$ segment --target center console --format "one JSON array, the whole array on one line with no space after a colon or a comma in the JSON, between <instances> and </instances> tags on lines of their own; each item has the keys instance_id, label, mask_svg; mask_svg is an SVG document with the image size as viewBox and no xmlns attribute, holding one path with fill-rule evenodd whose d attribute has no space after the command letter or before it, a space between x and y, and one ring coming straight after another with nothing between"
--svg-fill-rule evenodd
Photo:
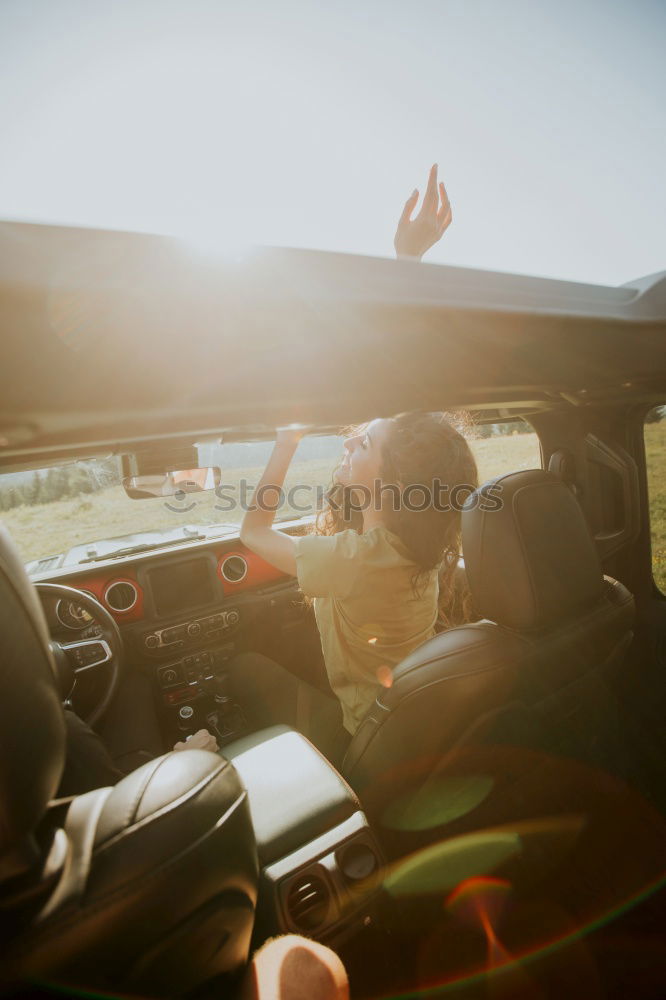
<instances>
[{"instance_id":1,"label":"center console","mask_svg":"<svg viewBox=\"0 0 666 1000\"><path fill-rule=\"evenodd\" d=\"M248 648L260 650L266 641L279 650L281 640L288 649L291 635L304 629L302 602L293 579L273 581L242 593L223 587L217 572L218 560L211 552L173 556L137 570L137 579L145 599L141 619L125 624L123 637L143 672L152 677L164 745L169 746L202 728L216 736L221 754L232 762L247 792L259 859L260 881L255 928L255 946L277 933L300 933L340 948L345 942L366 940L375 932L384 859L354 791L305 737L282 725L249 734L243 712L252 706L236 705L230 679L230 660Z\"/></svg>"},{"instance_id":2,"label":"center console","mask_svg":"<svg viewBox=\"0 0 666 1000\"><path fill-rule=\"evenodd\" d=\"M154 677L162 727L166 746L202 728L212 731L221 745L241 734L245 728L242 713L233 703L227 688L227 663L236 653L239 632L253 621L246 594L233 601L226 600L217 573L217 559L213 553L200 551L197 555L178 556L138 570L137 575L145 600L145 614L143 622L125 629L125 635L137 658Z\"/></svg>"},{"instance_id":3,"label":"center console","mask_svg":"<svg viewBox=\"0 0 666 1000\"><path fill-rule=\"evenodd\" d=\"M373 923L384 858L352 789L305 737L285 726L274 726L227 744L221 754L232 762L247 790L261 871L255 935L257 943L276 933L300 933L336 946Z\"/></svg>"},{"instance_id":4,"label":"center console","mask_svg":"<svg viewBox=\"0 0 666 1000\"><path fill-rule=\"evenodd\" d=\"M247 792L260 866L260 885L255 928L255 945L277 933L299 933L338 946L373 927L384 862L381 851L353 790L306 738L283 725L248 734L242 707L235 704L229 681L229 660L242 650L249 634L256 643L262 626L281 633L290 627L302 629L301 603L292 581L280 581L244 594L223 591L217 572L217 559L208 552L175 556L136 572L146 600L143 620L126 628L126 639L153 678L167 746L204 727L216 736L221 754L232 762Z\"/></svg>"},{"instance_id":5,"label":"center console","mask_svg":"<svg viewBox=\"0 0 666 1000\"><path fill-rule=\"evenodd\" d=\"M246 729L241 709L234 702L229 686L227 664L237 650L233 642L220 644L219 640L203 646L198 642L190 651L184 638L164 642L155 649L156 659L161 655L162 662L156 662L153 668L157 685L158 695L167 729L166 738L169 745L176 739L183 739L198 729L205 728L215 735L220 746L239 735ZM170 627L161 632L180 634L188 625ZM176 643L183 647L177 660L173 658L172 646Z\"/></svg>"}]
</instances>

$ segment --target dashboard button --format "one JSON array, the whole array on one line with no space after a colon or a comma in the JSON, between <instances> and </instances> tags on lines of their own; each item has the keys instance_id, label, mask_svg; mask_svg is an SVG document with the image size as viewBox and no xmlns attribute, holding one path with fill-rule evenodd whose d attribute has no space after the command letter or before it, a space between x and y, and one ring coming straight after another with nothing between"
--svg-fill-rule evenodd
<instances>
[{"instance_id":1,"label":"dashboard button","mask_svg":"<svg viewBox=\"0 0 666 1000\"><path fill-rule=\"evenodd\" d=\"M162 631L162 642L165 643L170 644L182 638L186 635L186 626L182 625L168 628Z\"/></svg>"},{"instance_id":2,"label":"dashboard button","mask_svg":"<svg viewBox=\"0 0 666 1000\"><path fill-rule=\"evenodd\" d=\"M239 620L239 614L237 610L232 610L227 613L227 625L232 626L238 624Z\"/></svg>"},{"instance_id":3,"label":"dashboard button","mask_svg":"<svg viewBox=\"0 0 666 1000\"><path fill-rule=\"evenodd\" d=\"M159 644L159 638L157 634L148 634L144 639L144 643L147 648L156 648Z\"/></svg>"},{"instance_id":4,"label":"dashboard button","mask_svg":"<svg viewBox=\"0 0 666 1000\"><path fill-rule=\"evenodd\" d=\"M200 622L191 622L187 627L187 633L189 637L194 638L200 635L202 630Z\"/></svg>"},{"instance_id":5,"label":"dashboard button","mask_svg":"<svg viewBox=\"0 0 666 1000\"><path fill-rule=\"evenodd\" d=\"M168 704L177 704L180 702L189 700L192 696L192 691L187 687L183 688L179 687L170 691L165 691L163 695L164 701Z\"/></svg>"}]
</instances>

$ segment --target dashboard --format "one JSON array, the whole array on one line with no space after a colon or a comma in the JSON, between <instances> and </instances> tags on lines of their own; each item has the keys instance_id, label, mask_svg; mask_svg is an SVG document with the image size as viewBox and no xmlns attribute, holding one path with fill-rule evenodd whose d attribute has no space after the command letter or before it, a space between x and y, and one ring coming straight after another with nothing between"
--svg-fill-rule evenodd
<instances>
[{"instance_id":1,"label":"dashboard","mask_svg":"<svg viewBox=\"0 0 666 1000\"><path fill-rule=\"evenodd\" d=\"M108 561L108 565L46 572L32 577L34 582L61 583L94 596L117 622L123 641L127 668L146 672L153 680L159 703L166 709L190 704L206 691L206 682L224 670L224 664L238 652L251 649L289 658L279 645L304 623L307 612L295 579L281 572L244 547L236 537L219 542L201 541ZM88 611L74 600L60 599L44 606L52 637L60 641L94 639L100 630Z\"/></svg>"},{"instance_id":2,"label":"dashboard","mask_svg":"<svg viewBox=\"0 0 666 1000\"><path fill-rule=\"evenodd\" d=\"M181 546L176 554L168 548L120 563L115 561L101 573L97 568L91 571L69 569L65 572L39 574L32 577L34 582L59 582L90 593L112 614L119 626L134 622L165 618L178 611L222 601L233 595L255 589L270 581L289 578L236 541L229 545L202 548L194 543L185 550ZM76 631L86 627L88 619L80 608L63 604L55 610L55 620L52 624Z\"/></svg>"}]
</instances>

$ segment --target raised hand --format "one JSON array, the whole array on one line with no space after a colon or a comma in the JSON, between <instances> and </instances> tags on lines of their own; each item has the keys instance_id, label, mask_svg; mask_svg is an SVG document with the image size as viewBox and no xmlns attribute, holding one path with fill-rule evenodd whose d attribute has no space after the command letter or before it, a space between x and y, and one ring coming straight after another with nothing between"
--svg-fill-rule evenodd
<instances>
[{"instance_id":1,"label":"raised hand","mask_svg":"<svg viewBox=\"0 0 666 1000\"><path fill-rule=\"evenodd\" d=\"M413 220L411 216L418 202L419 192L416 188L405 204L402 214L399 220L394 240L395 251L398 258L408 258L420 260L424 253L439 240L452 221L452 212L448 197L443 183L437 181L437 164L433 164L430 171L426 190L420 211Z\"/></svg>"},{"instance_id":2,"label":"raised hand","mask_svg":"<svg viewBox=\"0 0 666 1000\"><path fill-rule=\"evenodd\" d=\"M290 426L288 427L278 428L276 432L276 443L279 445L284 445L295 448L303 437L308 433L308 427L298 427Z\"/></svg>"}]
</instances>

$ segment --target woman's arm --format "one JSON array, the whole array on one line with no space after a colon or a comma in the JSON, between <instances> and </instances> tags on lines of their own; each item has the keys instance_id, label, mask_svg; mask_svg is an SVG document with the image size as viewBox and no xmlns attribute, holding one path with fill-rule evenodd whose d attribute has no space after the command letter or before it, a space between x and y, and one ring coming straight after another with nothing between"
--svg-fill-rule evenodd
<instances>
[{"instance_id":1,"label":"woman's arm","mask_svg":"<svg viewBox=\"0 0 666 1000\"><path fill-rule=\"evenodd\" d=\"M249 549L280 570L291 575L296 575L296 544L293 538L273 527L277 507L279 503L279 491L283 485L287 472L303 432L288 430L279 430L274 448L254 495L251 507L246 512L241 523L240 540Z\"/></svg>"}]
</instances>

